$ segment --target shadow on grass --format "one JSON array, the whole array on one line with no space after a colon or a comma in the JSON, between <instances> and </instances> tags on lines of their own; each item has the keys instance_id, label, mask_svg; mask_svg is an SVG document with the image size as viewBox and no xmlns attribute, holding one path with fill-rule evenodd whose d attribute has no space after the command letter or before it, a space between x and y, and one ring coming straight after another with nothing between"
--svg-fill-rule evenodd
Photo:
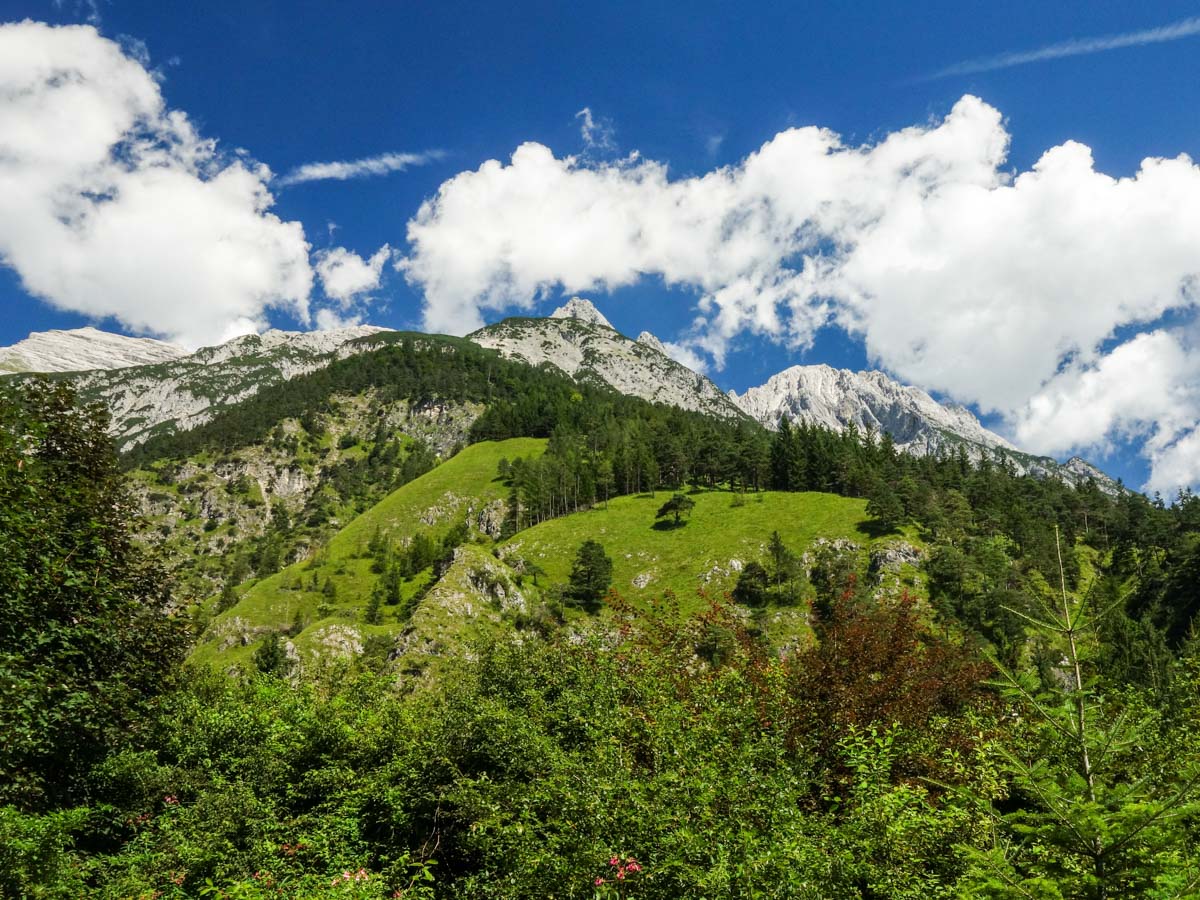
<instances>
[{"instance_id":1,"label":"shadow on grass","mask_svg":"<svg viewBox=\"0 0 1200 900\"><path fill-rule=\"evenodd\" d=\"M676 524L673 520L658 520L651 526L653 530L660 531L673 531L684 527L688 524L687 520L683 520Z\"/></svg>"},{"instance_id":2,"label":"shadow on grass","mask_svg":"<svg viewBox=\"0 0 1200 900\"><path fill-rule=\"evenodd\" d=\"M893 526L889 526L875 519L866 519L856 523L857 529L873 538L878 538L890 535L899 535L903 533L900 528Z\"/></svg>"}]
</instances>

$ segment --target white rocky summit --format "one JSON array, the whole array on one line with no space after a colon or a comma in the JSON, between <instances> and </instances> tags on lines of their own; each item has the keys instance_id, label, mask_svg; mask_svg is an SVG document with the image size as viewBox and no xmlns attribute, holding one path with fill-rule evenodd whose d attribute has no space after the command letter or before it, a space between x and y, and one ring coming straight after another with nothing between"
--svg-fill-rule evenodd
<instances>
[{"instance_id":1,"label":"white rocky summit","mask_svg":"<svg viewBox=\"0 0 1200 900\"><path fill-rule=\"evenodd\" d=\"M837 430L852 426L862 432L889 433L899 451L917 455L964 450L972 460L999 455L1009 462L1017 472L1059 477L1072 484L1093 479L1110 494L1118 490L1116 483L1098 469L1077 456L1063 465L1050 458L1028 455L996 433L986 429L967 408L954 404L941 404L920 388L900 384L879 371L855 372L823 365L789 367L758 387L749 388L741 395L731 391L728 396L746 413L771 429L777 429L782 418Z\"/></svg>"},{"instance_id":2,"label":"white rocky summit","mask_svg":"<svg viewBox=\"0 0 1200 900\"><path fill-rule=\"evenodd\" d=\"M648 331L642 331L637 338L635 342L649 347L666 356L669 356L667 349L659 339L655 335Z\"/></svg>"},{"instance_id":3,"label":"white rocky summit","mask_svg":"<svg viewBox=\"0 0 1200 900\"><path fill-rule=\"evenodd\" d=\"M42 373L116 369L132 366L167 362L189 356L190 350L176 344L148 338L137 338L105 332L90 326L76 329L36 332L14 345L0 349L0 373Z\"/></svg>"},{"instance_id":4,"label":"white rocky summit","mask_svg":"<svg viewBox=\"0 0 1200 900\"><path fill-rule=\"evenodd\" d=\"M550 314L550 318L557 319L571 318L610 329L614 328L611 324L595 306L591 301L575 296Z\"/></svg>"},{"instance_id":5,"label":"white rocky summit","mask_svg":"<svg viewBox=\"0 0 1200 900\"><path fill-rule=\"evenodd\" d=\"M275 330L237 337L221 345L202 348L193 353L171 344L110 334L92 328L35 334L9 351L29 345L39 348L41 369L23 368L20 372L80 372L73 380L85 399L104 401L113 417L110 430L123 450L158 434L193 428L211 419L220 410L249 398L263 388L327 366L337 359L372 348L354 341L387 330L365 325L323 331L291 332ZM76 364L86 360L107 360L107 364L88 367ZM150 346L140 357L131 349L121 354L115 350ZM70 335L67 341L56 335Z\"/></svg>"}]
</instances>

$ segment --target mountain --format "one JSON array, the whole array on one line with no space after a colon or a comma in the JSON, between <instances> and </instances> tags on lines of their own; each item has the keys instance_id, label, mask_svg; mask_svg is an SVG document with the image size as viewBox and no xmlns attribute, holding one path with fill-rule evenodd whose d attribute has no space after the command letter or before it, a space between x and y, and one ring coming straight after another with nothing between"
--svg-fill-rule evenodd
<instances>
[{"instance_id":1,"label":"mountain","mask_svg":"<svg viewBox=\"0 0 1200 900\"><path fill-rule=\"evenodd\" d=\"M126 367L167 362L188 356L190 351L178 345L148 338L135 338L104 332L92 327L36 332L14 345L0 349L0 373L44 373L118 369Z\"/></svg>"},{"instance_id":2,"label":"mountain","mask_svg":"<svg viewBox=\"0 0 1200 900\"><path fill-rule=\"evenodd\" d=\"M123 451L155 435L189 429L210 420L218 412L252 396L265 387L323 367L338 358L371 348L354 342L386 330L372 326L356 326L328 331L308 332L268 331L261 335L244 335L218 346L202 348L194 353L158 341L146 342L158 346L161 359L138 361L134 348L144 348L142 341L89 329L35 334L4 352L29 356L23 345L39 347L44 372L75 372L84 359L107 359L110 364L74 375L75 384L84 400L104 402L112 414L112 433ZM151 345L142 355L150 354L155 348ZM127 348L122 355L114 351Z\"/></svg>"},{"instance_id":3,"label":"mountain","mask_svg":"<svg viewBox=\"0 0 1200 900\"><path fill-rule=\"evenodd\" d=\"M792 366L774 376L761 386L750 388L742 395L730 391L730 396L745 412L773 430L782 417L839 430L850 425L879 434L888 432L900 450L918 455L938 451L965 441L984 447L1013 451L1018 449L1000 436L984 428L970 411L960 406L943 406L919 388L903 385L876 371L853 372L824 365Z\"/></svg>"},{"instance_id":4,"label":"mountain","mask_svg":"<svg viewBox=\"0 0 1200 900\"><path fill-rule=\"evenodd\" d=\"M850 426L877 434L889 433L899 450L917 456L965 449L972 459L998 455L1010 461L1020 473L1059 477L1072 484L1094 479L1108 492L1120 490L1115 482L1096 467L1076 456L1063 465L1050 458L1025 453L1001 436L985 428L967 408L959 405L943 405L919 388L902 384L877 371L855 372L823 365L793 366L770 378L764 385L747 389L742 395L732 391L728 395L745 413L774 430L784 418L837 430Z\"/></svg>"},{"instance_id":5,"label":"mountain","mask_svg":"<svg viewBox=\"0 0 1200 900\"><path fill-rule=\"evenodd\" d=\"M1094 478L1106 491L1118 491L1118 485L1081 457L1063 463L1026 453L986 428L966 407L940 404L925 392L873 371L857 372L820 365L791 367L741 394L721 391L712 381L670 358L661 340L644 330L635 341L619 333L590 301L576 296L545 318L509 318L468 335L468 341L513 360L558 371L580 383L610 387L620 393L726 419L749 417L774 430L782 417L839 430L848 426L891 435L898 449L916 456L964 448L972 459L998 454L1010 460L1019 472L1060 477L1072 484ZM104 333L93 328L38 333L0 352L0 371L70 373L85 400L105 402L113 414L112 432L124 451L154 436L192 429L267 387L328 366L332 361L378 347L372 337L397 334L371 325L316 332L269 331L191 353L173 344Z\"/></svg>"},{"instance_id":6,"label":"mountain","mask_svg":"<svg viewBox=\"0 0 1200 900\"><path fill-rule=\"evenodd\" d=\"M497 350L503 356L537 366L548 364L577 381L609 386L620 393L724 418L743 418L743 411L711 381L670 358L657 338L645 331L636 342L617 332L593 304L577 296L546 318L509 318L468 335L468 339L480 346Z\"/></svg>"}]
</instances>

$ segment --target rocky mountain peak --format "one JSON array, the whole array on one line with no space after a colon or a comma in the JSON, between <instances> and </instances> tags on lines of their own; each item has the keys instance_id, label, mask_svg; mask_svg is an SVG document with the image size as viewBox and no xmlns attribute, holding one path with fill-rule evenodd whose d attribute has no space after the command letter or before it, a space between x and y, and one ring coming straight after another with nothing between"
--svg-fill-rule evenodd
<instances>
[{"instance_id":1,"label":"rocky mountain peak","mask_svg":"<svg viewBox=\"0 0 1200 900\"><path fill-rule=\"evenodd\" d=\"M658 339L645 331L636 342L616 331L588 300L573 298L548 319L514 318L486 327L467 336L474 343L500 352L503 356L537 366L549 364L577 381L604 383L621 393L726 418L740 418L744 413L709 380L671 359ZM572 318L595 327L577 328L567 322Z\"/></svg>"},{"instance_id":2,"label":"rocky mountain peak","mask_svg":"<svg viewBox=\"0 0 1200 900\"><path fill-rule=\"evenodd\" d=\"M149 338L137 338L105 332L89 326L76 329L35 332L16 344L0 349L0 373L69 372L91 370L104 370L167 362L185 357L191 352L179 345Z\"/></svg>"},{"instance_id":3,"label":"rocky mountain peak","mask_svg":"<svg viewBox=\"0 0 1200 900\"><path fill-rule=\"evenodd\" d=\"M612 329L612 325L595 306L590 300L576 296L550 314L550 318L558 319L573 318L590 324Z\"/></svg>"}]
</instances>

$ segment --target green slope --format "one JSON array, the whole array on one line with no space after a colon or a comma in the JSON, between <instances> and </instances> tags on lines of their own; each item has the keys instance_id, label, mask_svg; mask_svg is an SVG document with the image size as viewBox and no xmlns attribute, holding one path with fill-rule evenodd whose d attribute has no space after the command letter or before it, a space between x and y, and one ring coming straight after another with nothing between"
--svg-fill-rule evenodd
<instances>
[{"instance_id":1,"label":"green slope","mask_svg":"<svg viewBox=\"0 0 1200 900\"><path fill-rule=\"evenodd\" d=\"M544 439L520 438L497 442L482 442L468 447L428 473L397 490L349 523L316 556L293 564L274 575L243 588L238 604L214 618L192 655L193 661L226 667L249 663L256 646L266 632L287 627L299 618L304 628L293 640L302 660L310 649L335 650L349 644L363 645L371 635L393 636L405 628L392 614L385 617L385 625L364 625L363 612L378 576L371 571L372 560L367 556L367 545L378 528L398 543L422 531L439 537L460 521L475 523L488 506L504 497L507 489L495 476L500 458L531 457L544 451ZM404 586L404 596L411 596L429 580L428 570ZM330 583L335 597L328 596L326 582Z\"/></svg>"},{"instance_id":2,"label":"green slope","mask_svg":"<svg viewBox=\"0 0 1200 900\"><path fill-rule=\"evenodd\" d=\"M513 536L500 550L502 557L534 561L546 571L545 582L567 582L576 550L585 538L600 541L613 561L613 588L630 600L648 599L670 590L687 605L702 589L717 597L734 585L739 565L764 558L770 534L777 529L788 546L797 553L807 550L816 539L849 539L866 548L872 539L864 530L866 501L819 493L790 493L768 492L748 495L743 505L735 506L730 492L718 491L690 495L696 506L683 527L661 530L655 527L655 513L671 494L618 497L603 507L546 522Z\"/></svg>"},{"instance_id":3,"label":"green slope","mask_svg":"<svg viewBox=\"0 0 1200 900\"><path fill-rule=\"evenodd\" d=\"M866 501L826 494L765 492L740 498L724 490L690 494L696 505L682 528L656 528L655 512L670 495L619 497L607 505L542 523L497 544L488 534L498 522L507 488L495 475L500 458L533 457L545 450L543 439L517 439L472 445L432 471L396 491L343 528L315 557L293 564L277 574L247 586L237 605L214 619L192 659L224 668L252 665L252 655L265 634L297 625L292 651L304 666L326 656L349 655L368 648L372 638L396 659L401 672L432 672L481 633L511 625L567 583L578 546L588 538L599 541L613 560L613 589L637 604L673 591L684 611L702 607L705 595L718 598L735 585L739 569L750 560L765 561L770 534L777 530L793 553L806 553L819 541L851 540L865 557L871 548L890 539L873 539L867 530ZM439 538L461 521L470 524L472 536L437 583L430 568L403 584L401 605L383 608L383 624L365 624L365 609L379 579L367 549L373 536L382 532L398 544L420 532ZM776 641L793 640L807 634L807 604L760 613L760 623ZM530 562L544 570L535 583L526 573ZM406 602L420 591L419 603Z\"/></svg>"}]
</instances>

